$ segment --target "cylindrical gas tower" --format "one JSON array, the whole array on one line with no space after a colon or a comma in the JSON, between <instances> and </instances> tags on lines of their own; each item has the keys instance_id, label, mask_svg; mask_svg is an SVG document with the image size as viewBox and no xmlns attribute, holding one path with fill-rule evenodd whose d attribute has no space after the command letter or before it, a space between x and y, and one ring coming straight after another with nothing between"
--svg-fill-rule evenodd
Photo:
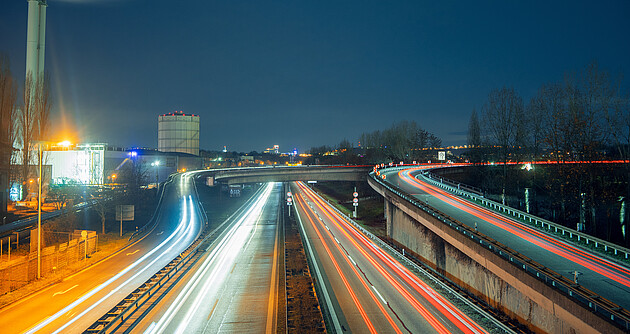
<instances>
[{"instance_id":1,"label":"cylindrical gas tower","mask_svg":"<svg viewBox=\"0 0 630 334\"><path fill-rule=\"evenodd\" d=\"M199 115L189 114L184 114L183 111L177 111L158 116L158 150L162 152L178 152L199 155Z\"/></svg>"},{"instance_id":2,"label":"cylindrical gas tower","mask_svg":"<svg viewBox=\"0 0 630 334\"><path fill-rule=\"evenodd\" d=\"M27 35L26 66L26 76L28 79L29 73L32 75L33 84L34 83L43 77L44 69L45 44L46 22L46 10L47 4L46 0L28 0L28 12Z\"/></svg>"}]
</instances>

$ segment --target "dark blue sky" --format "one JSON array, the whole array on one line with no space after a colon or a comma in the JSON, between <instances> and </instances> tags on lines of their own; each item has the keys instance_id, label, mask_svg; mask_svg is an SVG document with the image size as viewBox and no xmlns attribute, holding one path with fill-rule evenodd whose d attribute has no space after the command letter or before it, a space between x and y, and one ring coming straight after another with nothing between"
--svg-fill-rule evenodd
<instances>
[{"instance_id":1,"label":"dark blue sky","mask_svg":"<svg viewBox=\"0 0 630 334\"><path fill-rule=\"evenodd\" d=\"M467 2L433 1L283 1L49 0L47 20L46 67L53 79L54 129L60 130L66 123L84 141L99 141L122 146L157 147L157 115L177 110L201 115L200 145L202 149L259 150L277 143L286 151L293 147L303 150L320 145L335 145L345 137L355 143L360 133L385 128L400 120L415 120L424 128L443 138L445 144L465 144L467 124L471 110L482 106L489 91L506 85L515 87L527 102L542 83L561 80L564 72L581 69L595 58L604 70L630 77L630 1L483 1ZM0 3L0 51L9 54L15 76L24 77L27 0L5 0Z\"/></svg>"}]
</instances>

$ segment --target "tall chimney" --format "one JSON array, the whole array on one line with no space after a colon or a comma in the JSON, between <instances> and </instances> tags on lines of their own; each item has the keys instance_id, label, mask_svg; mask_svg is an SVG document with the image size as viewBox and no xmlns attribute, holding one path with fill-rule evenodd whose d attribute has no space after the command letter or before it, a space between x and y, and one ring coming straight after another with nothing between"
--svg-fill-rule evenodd
<instances>
[{"instance_id":1,"label":"tall chimney","mask_svg":"<svg viewBox=\"0 0 630 334\"><path fill-rule=\"evenodd\" d=\"M31 73L33 77L33 83L34 83L43 76L44 70L45 41L46 23L46 10L47 4L46 0L28 0L28 14L27 37L26 68L26 77Z\"/></svg>"}]
</instances>

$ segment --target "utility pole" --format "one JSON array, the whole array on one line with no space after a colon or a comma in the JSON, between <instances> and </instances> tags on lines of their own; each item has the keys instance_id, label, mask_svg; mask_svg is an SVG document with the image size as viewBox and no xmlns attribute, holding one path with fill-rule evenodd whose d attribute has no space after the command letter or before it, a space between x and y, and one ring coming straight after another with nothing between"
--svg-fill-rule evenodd
<instances>
[{"instance_id":1,"label":"utility pole","mask_svg":"<svg viewBox=\"0 0 630 334\"><path fill-rule=\"evenodd\" d=\"M42 185L42 161L43 153L41 147L42 143L38 143L38 158L39 162L38 165L39 169L38 190L38 219L37 232L38 236L37 240L37 279L39 280L41 277L41 207Z\"/></svg>"}]
</instances>

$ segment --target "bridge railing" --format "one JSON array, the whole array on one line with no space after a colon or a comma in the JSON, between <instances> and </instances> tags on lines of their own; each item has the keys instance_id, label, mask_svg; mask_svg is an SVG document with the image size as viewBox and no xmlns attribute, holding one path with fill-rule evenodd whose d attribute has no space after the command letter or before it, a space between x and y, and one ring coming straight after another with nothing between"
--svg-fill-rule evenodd
<instances>
[{"instance_id":1,"label":"bridge railing","mask_svg":"<svg viewBox=\"0 0 630 334\"><path fill-rule=\"evenodd\" d=\"M630 313L618 305L606 299L548 268L517 252L489 237L475 230L419 200L403 190L391 186L373 173L368 174L371 179L387 190L424 211L451 228L468 237L520 269L583 305L594 313L616 325L626 331L630 331Z\"/></svg>"},{"instance_id":2,"label":"bridge railing","mask_svg":"<svg viewBox=\"0 0 630 334\"><path fill-rule=\"evenodd\" d=\"M463 187L446 183L438 177L427 172L423 172L423 179L430 183L450 192L466 198L475 203L514 219L522 223L535 227L556 238L562 238L568 240L590 252L596 252L603 255L607 258L623 265L627 266L630 259L630 249L625 248L607 241L592 236L541 218L488 199L478 194L469 191Z\"/></svg>"}]
</instances>

